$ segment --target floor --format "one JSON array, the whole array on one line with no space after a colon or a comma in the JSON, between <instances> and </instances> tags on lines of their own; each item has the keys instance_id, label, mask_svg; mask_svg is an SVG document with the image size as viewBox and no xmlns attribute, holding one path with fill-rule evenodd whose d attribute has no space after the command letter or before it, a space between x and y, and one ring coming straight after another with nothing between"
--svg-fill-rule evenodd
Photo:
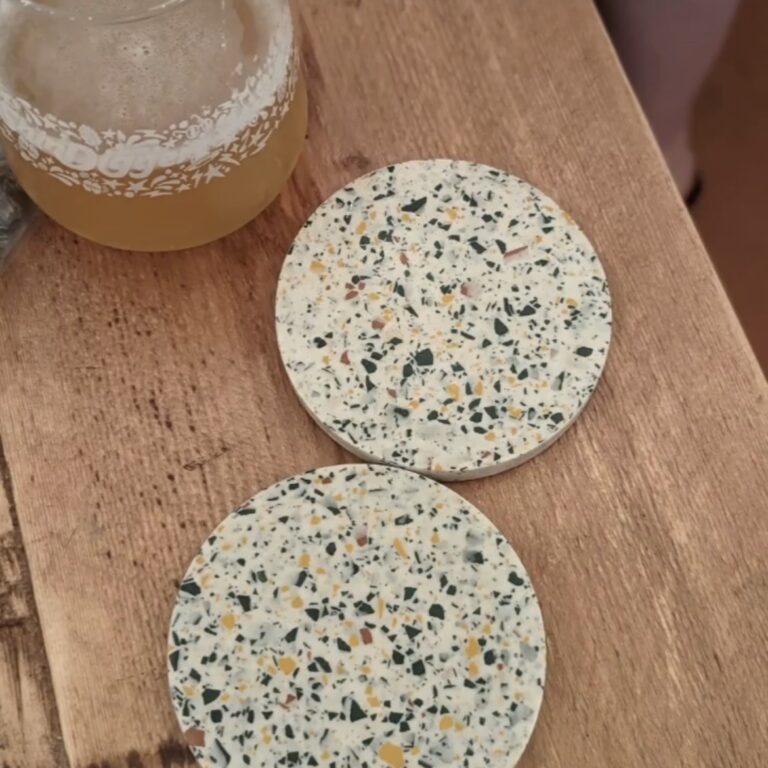
<instances>
[{"instance_id":1,"label":"floor","mask_svg":"<svg viewBox=\"0 0 768 768\"><path fill-rule=\"evenodd\" d=\"M768 35L768 2L764 0L743 0L722 53L702 91L694 114L693 143L704 183L703 192L691 212L764 371L768 376L768 52L764 46Z\"/></svg>"}]
</instances>

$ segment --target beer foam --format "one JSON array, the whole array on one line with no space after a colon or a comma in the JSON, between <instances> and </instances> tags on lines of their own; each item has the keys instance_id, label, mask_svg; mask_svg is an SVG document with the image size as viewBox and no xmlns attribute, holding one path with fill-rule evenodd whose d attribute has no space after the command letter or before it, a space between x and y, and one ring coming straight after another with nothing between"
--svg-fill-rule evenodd
<instances>
[{"instance_id":1,"label":"beer foam","mask_svg":"<svg viewBox=\"0 0 768 768\"><path fill-rule=\"evenodd\" d=\"M290 104L296 76L292 21L288 4L282 0L189 0L151 19L119 25L87 24L19 10L16 0L0 0L0 121L26 161L33 163L55 161L56 171L73 181L93 174L111 179L143 179L162 169L181 167L182 174L213 161L249 128L256 132L248 147L258 152ZM237 158L227 157L228 164L237 164Z\"/></svg>"}]
</instances>

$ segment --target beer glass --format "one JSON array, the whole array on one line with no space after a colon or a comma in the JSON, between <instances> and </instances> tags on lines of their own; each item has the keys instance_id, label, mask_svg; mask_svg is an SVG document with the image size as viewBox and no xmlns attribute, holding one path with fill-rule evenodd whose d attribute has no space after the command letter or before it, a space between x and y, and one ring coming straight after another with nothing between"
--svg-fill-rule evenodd
<instances>
[{"instance_id":1,"label":"beer glass","mask_svg":"<svg viewBox=\"0 0 768 768\"><path fill-rule=\"evenodd\" d=\"M0 0L0 137L9 163L23 189L42 210L69 230L91 240L114 247L139 250L173 250L205 243L235 230L257 215L278 194L296 163L305 136L307 116L306 93L300 70L289 0Z\"/></svg>"}]
</instances>

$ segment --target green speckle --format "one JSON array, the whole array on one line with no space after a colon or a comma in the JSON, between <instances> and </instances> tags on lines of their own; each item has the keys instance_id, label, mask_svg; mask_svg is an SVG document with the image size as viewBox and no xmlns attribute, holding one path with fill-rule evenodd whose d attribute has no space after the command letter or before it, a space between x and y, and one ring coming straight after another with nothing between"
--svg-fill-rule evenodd
<instances>
[{"instance_id":1,"label":"green speckle","mask_svg":"<svg viewBox=\"0 0 768 768\"><path fill-rule=\"evenodd\" d=\"M400 208L404 212L412 213L416 213L422 209L426 205L427 197L423 197L421 198L415 199Z\"/></svg>"},{"instance_id":2,"label":"green speckle","mask_svg":"<svg viewBox=\"0 0 768 768\"><path fill-rule=\"evenodd\" d=\"M432 366L434 363L434 359L433 354L430 348L425 348L418 351L415 356L415 361L417 365L422 366Z\"/></svg>"}]
</instances>

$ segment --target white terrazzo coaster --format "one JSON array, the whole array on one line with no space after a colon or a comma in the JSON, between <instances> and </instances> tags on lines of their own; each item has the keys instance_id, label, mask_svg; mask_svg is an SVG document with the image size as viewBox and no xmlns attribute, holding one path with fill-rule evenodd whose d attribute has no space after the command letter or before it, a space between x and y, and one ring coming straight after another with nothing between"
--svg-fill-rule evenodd
<instances>
[{"instance_id":1,"label":"white terrazzo coaster","mask_svg":"<svg viewBox=\"0 0 768 768\"><path fill-rule=\"evenodd\" d=\"M605 274L592 246L568 214L530 184L487 166L451 160L413 161L376 170L340 190L317 209L298 234L282 269L277 294L276 320L280 352L297 396L322 428L344 447L367 460L393 464L451 481L491 475L520 464L547 447L567 429L590 398L605 364L611 335L611 305Z\"/></svg>"},{"instance_id":2,"label":"white terrazzo coaster","mask_svg":"<svg viewBox=\"0 0 768 768\"><path fill-rule=\"evenodd\" d=\"M169 633L169 680L176 713L196 758L205 766L295 766L323 768L484 768L491 764L512 768L528 743L541 705L545 672L545 639L541 614L529 577L512 547L484 515L455 493L425 477L396 468L371 465L344 465L317 470L278 482L226 518L202 546L181 583Z\"/></svg>"}]
</instances>

